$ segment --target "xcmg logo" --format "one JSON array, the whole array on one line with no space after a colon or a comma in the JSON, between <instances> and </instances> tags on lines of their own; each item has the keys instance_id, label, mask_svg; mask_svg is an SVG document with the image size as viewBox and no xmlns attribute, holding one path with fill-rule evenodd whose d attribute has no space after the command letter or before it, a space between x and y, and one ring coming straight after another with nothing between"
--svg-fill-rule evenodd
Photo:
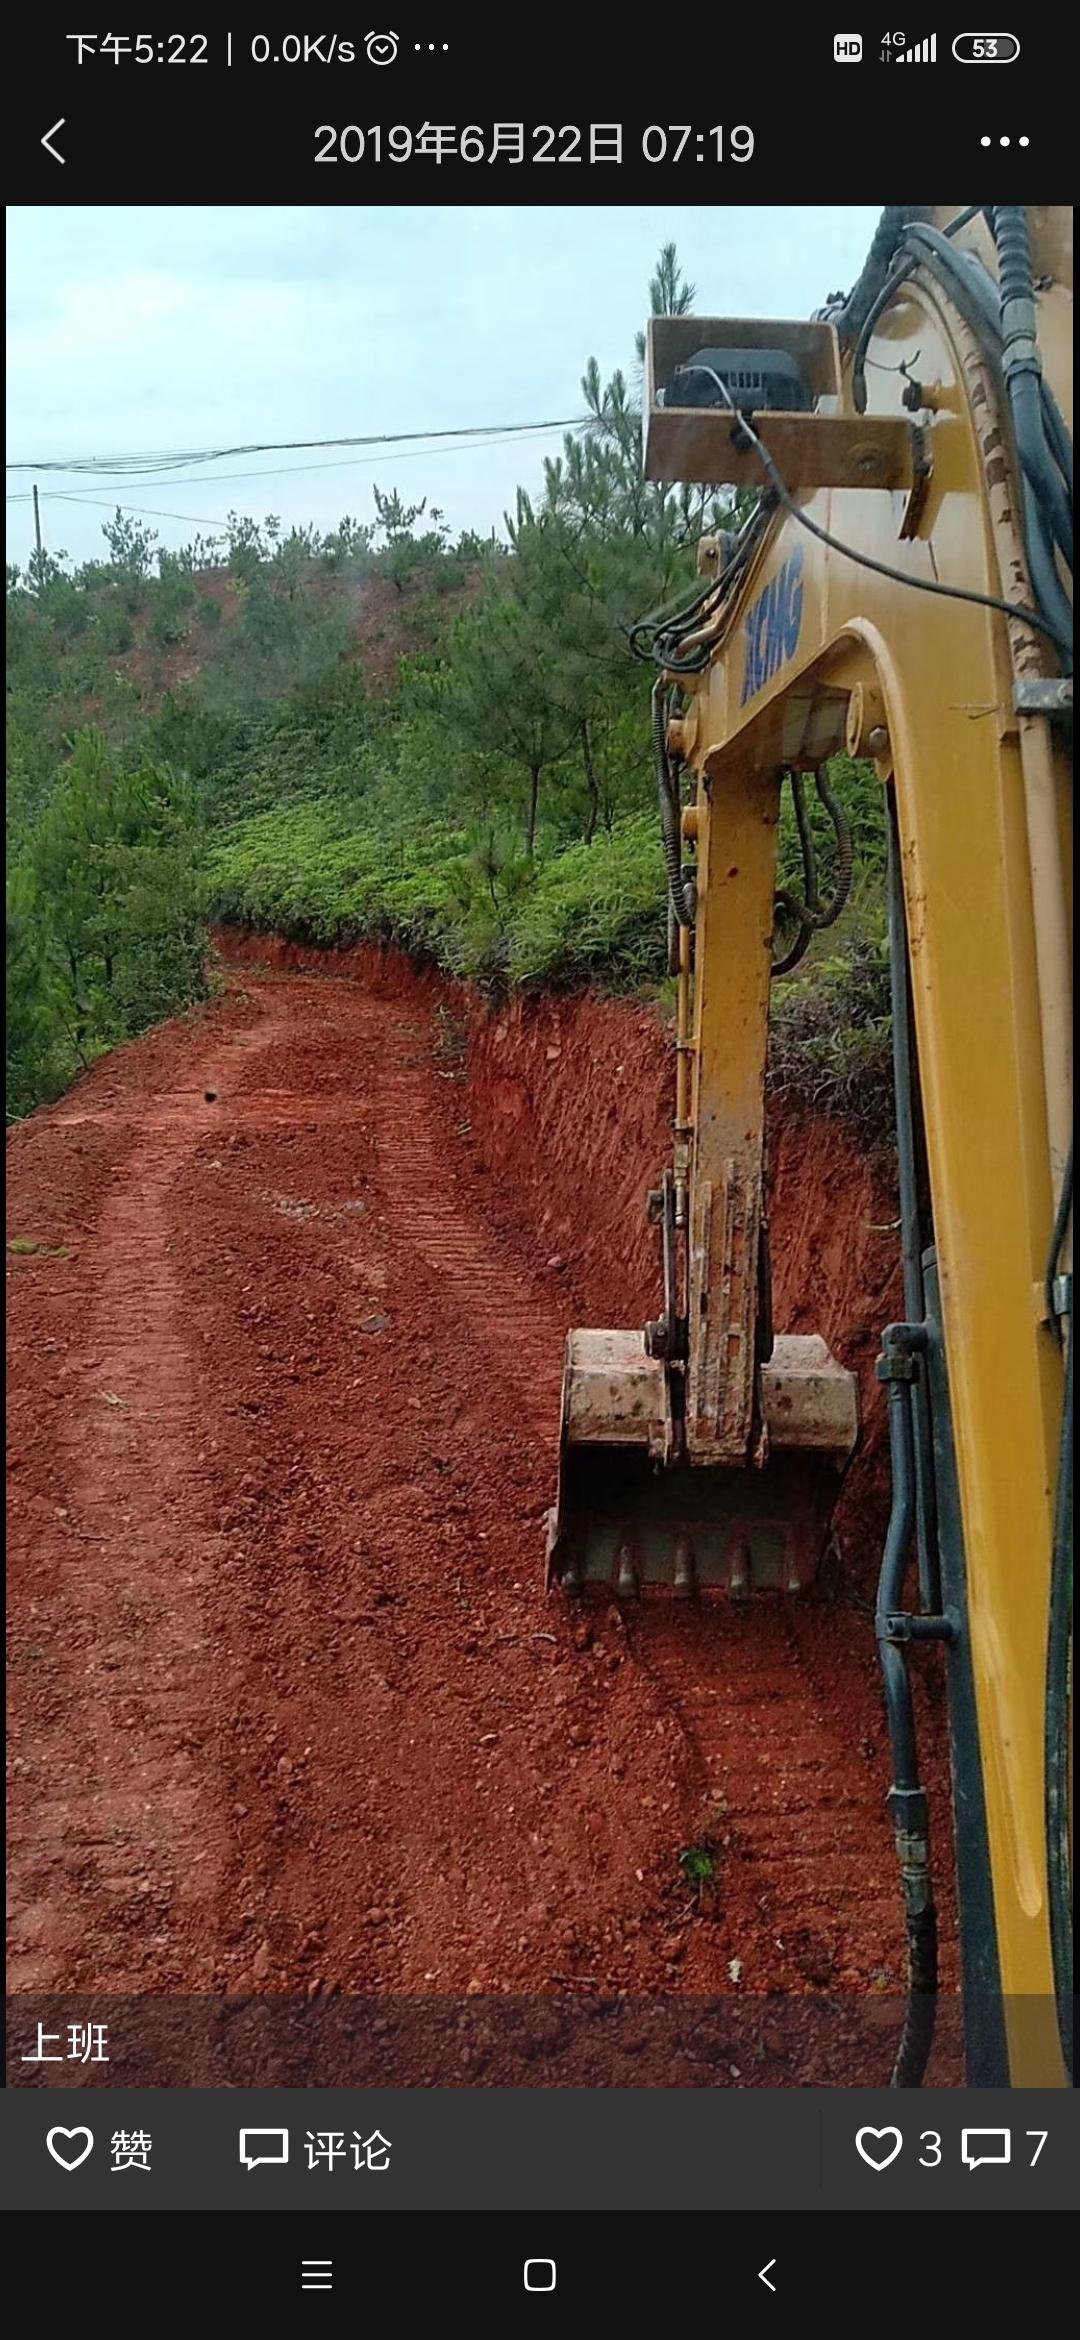
<instances>
[{"instance_id":1,"label":"xcmg logo","mask_svg":"<svg viewBox=\"0 0 1080 2340\"><path fill-rule=\"evenodd\" d=\"M766 585L745 619L745 669L740 704L745 704L794 654L798 644L803 607L802 575L804 559L802 546L797 544L787 561Z\"/></svg>"}]
</instances>

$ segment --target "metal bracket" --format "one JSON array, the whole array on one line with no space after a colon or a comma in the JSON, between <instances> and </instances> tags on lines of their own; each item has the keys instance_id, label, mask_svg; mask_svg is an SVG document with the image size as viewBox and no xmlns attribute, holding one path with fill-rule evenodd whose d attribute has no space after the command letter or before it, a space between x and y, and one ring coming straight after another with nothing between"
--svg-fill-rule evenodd
<instances>
[{"instance_id":1,"label":"metal bracket","mask_svg":"<svg viewBox=\"0 0 1080 2340\"><path fill-rule=\"evenodd\" d=\"M935 1640L953 1643L959 1638L959 1619L955 1612L948 1611L938 1616L919 1615L904 1612L884 1614L877 1620L877 1639L894 1645L903 1644L917 1640Z\"/></svg>"},{"instance_id":2,"label":"metal bracket","mask_svg":"<svg viewBox=\"0 0 1080 2340\"><path fill-rule=\"evenodd\" d=\"M1073 682L1071 677L1018 680L1014 685L1013 696L1014 711L1021 714L1041 716L1071 721L1073 709Z\"/></svg>"}]
</instances>

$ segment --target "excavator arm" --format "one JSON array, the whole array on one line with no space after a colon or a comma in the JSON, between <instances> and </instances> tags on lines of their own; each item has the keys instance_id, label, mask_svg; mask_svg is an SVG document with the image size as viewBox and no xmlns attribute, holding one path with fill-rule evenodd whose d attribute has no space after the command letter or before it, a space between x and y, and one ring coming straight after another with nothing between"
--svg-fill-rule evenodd
<instances>
[{"instance_id":1,"label":"excavator arm","mask_svg":"<svg viewBox=\"0 0 1080 2340\"><path fill-rule=\"evenodd\" d=\"M887 834L905 1321L881 1331L895 1494L876 1617L894 1759L892 1808L907 1911L912 1995L896 2081L911 2085L925 2064L935 1972L928 1819L914 1736L909 1667L920 1639L944 1643L949 1674L956 1855L970 2080L1065 2085L1071 2054L1071 1944L1064 1774L1069 1724L1071 1367L1071 225L1065 212L931 208L888 211L855 293L809 323L654 318L649 333L644 468L652 478L757 488L757 506L737 535L703 544L693 602L642 632L658 669L654 718L679 996L675 1158L653 1203L664 1233L665 1311L644 1333L573 1332L568 1345L558 1499L549 1526L549 1578L569 1588L790 1591L812 1578L857 1426L854 1383L819 1339L773 1334L763 1213L764 1080L771 976L827 922L810 847L802 896L775 894L780 789L792 785L805 847L810 774L828 808L828 758L843 747L876 767ZM846 846L840 822L835 863L842 893Z\"/></svg>"}]
</instances>

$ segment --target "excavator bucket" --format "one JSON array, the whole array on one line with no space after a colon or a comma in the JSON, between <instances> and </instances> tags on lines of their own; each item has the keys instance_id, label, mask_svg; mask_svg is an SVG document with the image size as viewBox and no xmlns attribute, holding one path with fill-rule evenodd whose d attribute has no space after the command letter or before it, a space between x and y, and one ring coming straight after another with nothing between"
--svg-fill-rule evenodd
<instances>
[{"instance_id":1,"label":"excavator bucket","mask_svg":"<svg viewBox=\"0 0 1080 2340\"><path fill-rule=\"evenodd\" d=\"M680 1453L679 1427L671 1412L671 1384L664 1363L649 1356L641 1333L578 1329L569 1335L565 1367L557 1501L548 1520L547 1582L577 1593L593 1582L624 1598L660 1586L685 1599L709 1587L740 1596L763 1590L795 1591L813 1580L826 1541L843 1471L857 1440L856 1380L834 1359L820 1336L780 1336L759 1374L760 1425L752 1462L743 1468L689 1463Z\"/></svg>"}]
</instances>

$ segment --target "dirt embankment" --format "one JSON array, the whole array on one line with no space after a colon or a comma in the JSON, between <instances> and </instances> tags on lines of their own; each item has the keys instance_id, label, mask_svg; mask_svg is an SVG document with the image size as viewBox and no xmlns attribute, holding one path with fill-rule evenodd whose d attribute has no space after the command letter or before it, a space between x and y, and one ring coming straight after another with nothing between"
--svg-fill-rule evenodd
<instances>
[{"instance_id":1,"label":"dirt embankment","mask_svg":"<svg viewBox=\"0 0 1080 2340\"><path fill-rule=\"evenodd\" d=\"M867 1453L848 1480L844 1580L827 1599L579 1612L541 1592L544 1513L552 1495L563 1343L572 1322L640 1323L656 1299L656 1258L641 1206L668 1150L668 1043L648 1014L620 1002L555 1002L487 1018L464 993L386 953L318 954L232 937L227 996L103 1062L9 1140L9 1288L13 1989L24 1992L894 1994L903 1979L903 1935L885 1795L889 1769L867 1595L879 1552L884 1500L873 1350L897 1302L893 1198L837 1130L788 1123L772 1135L777 1323L824 1332L865 1384ZM708 1841L715 1869L708 1896L690 1894L679 1854ZM935 1710L929 1742L936 1813L944 1811L942 1738ZM764 2051L754 2081L782 2081Z\"/></svg>"}]
</instances>

